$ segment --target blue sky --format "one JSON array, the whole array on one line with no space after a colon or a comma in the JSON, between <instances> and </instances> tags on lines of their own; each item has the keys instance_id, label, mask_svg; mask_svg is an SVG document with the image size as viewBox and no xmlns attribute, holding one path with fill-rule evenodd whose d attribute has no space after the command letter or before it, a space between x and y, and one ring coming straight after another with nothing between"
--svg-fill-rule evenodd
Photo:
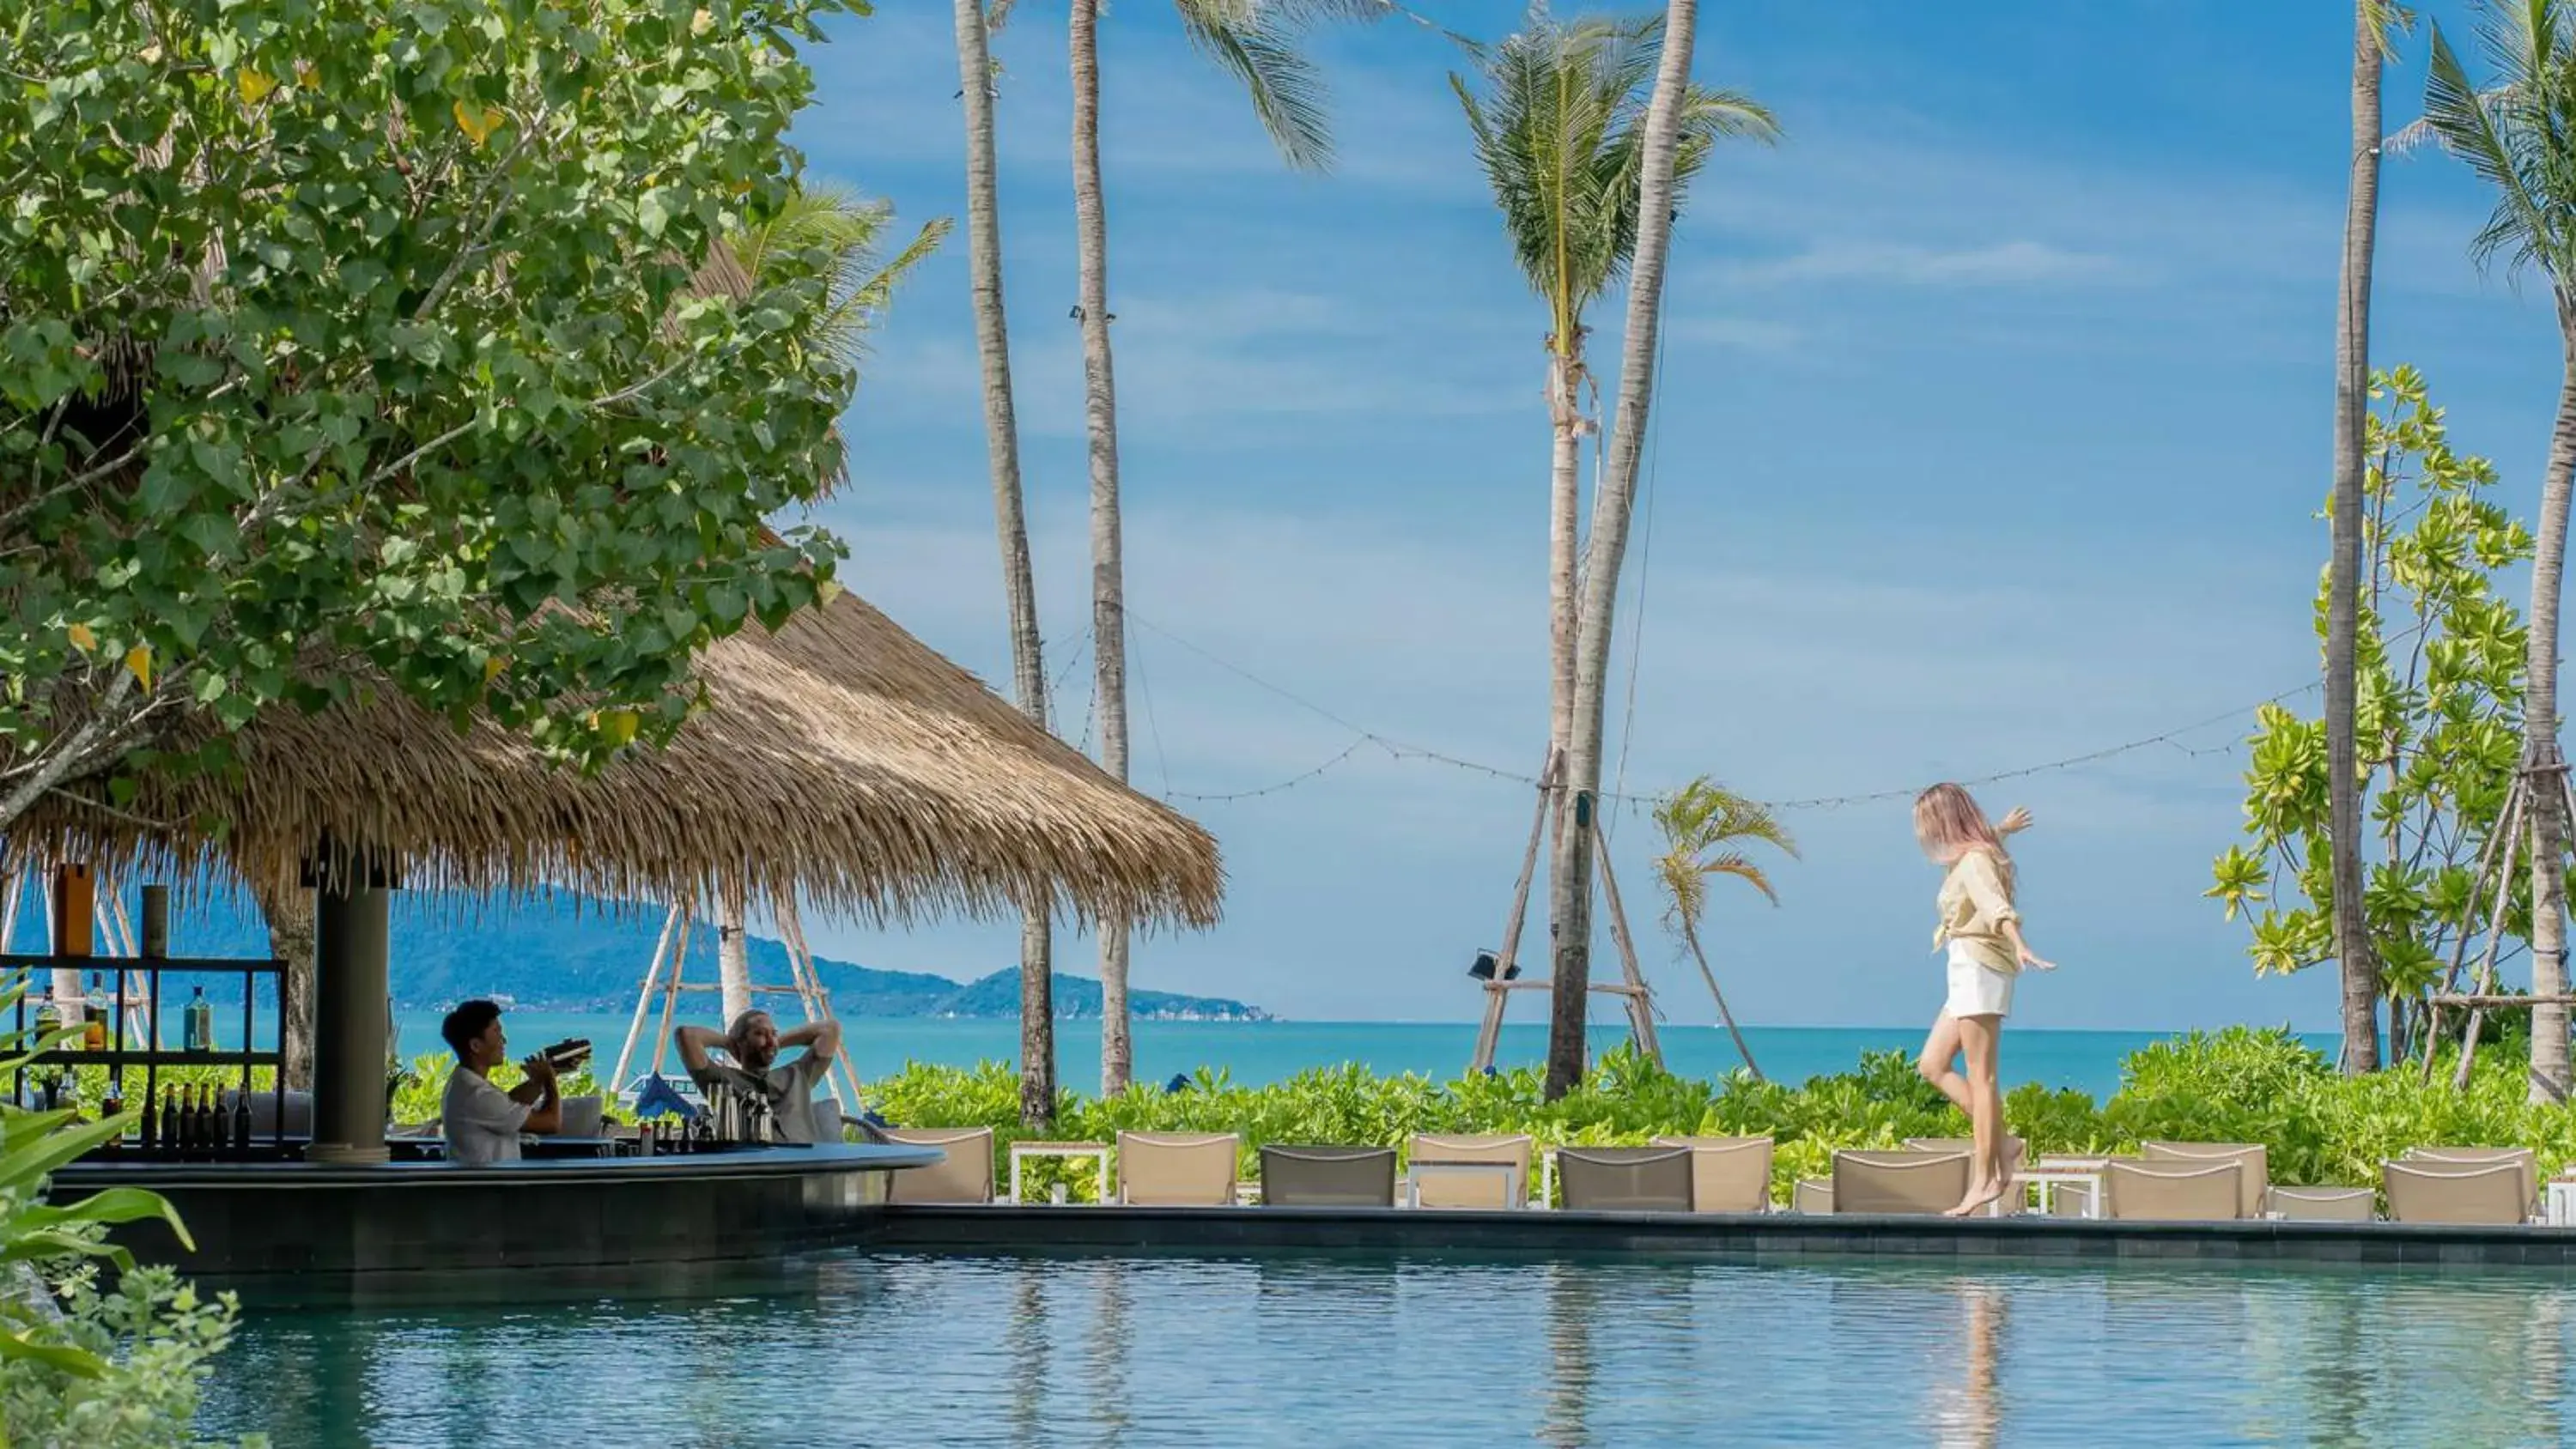
<instances>
[{"instance_id":1,"label":"blue sky","mask_svg":"<svg viewBox=\"0 0 2576 1449\"><path fill-rule=\"evenodd\" d=\"M1626 782L1658 790L1700 773L1771 800L1898 790L2061 759L2226 714L2178 742L1981 792L2041 816L2019 851L2032 939L2064 969L2025 987L2016 1021L2045 1027L2170 1028L2246 1019L2332 1025L2330 979L2258 980L2205 890L2210 859L2237 838L2250 703L2315 677L2310 615L2329 479L2333 314L2348 131L2345 9L2187 0L1844 6L1736 1L1705 6L1696 74L1771 104L1787 143L1722 152L1691 192L1674 250L1666 359L1620 637L1644 619ZM1526 787L1367 748L1299 787L1231 803L1184 798L1275 785L1344 752L1354 733L1208 657L1381 735L1518 772L1535 767L1545 732L1543 313L1513 269L1444 75L1461 57L1434 34L1393 22L1324 41L1342 164L1327 177L1287 173L1228 84L1190 54L1166 6L1128 0L1103 22L1104 133L1128 534L1134 777L1218 834L1231 879L1222 927L1139 942L1138 986L1238 996L1302 1018L1472 1019L1469 954L1497 941L1532 802ZM961 228L892 308L850 417L856 485L823 515L853 546L845 581L988 681L1010 676L962 251L962 131L947 6L912 0L836 26L799 139L814 170ZM1021 5L999 40L1003 223L1024 456L1059 728L1086 738L1086 511L1062 25L1051 6ZM1783 904L1719 890L1713 953L1739 1015L1754 1022L1873 1025L1926 1021L1940 1000L1924 864L1901 800L1791 815L1804 858L1775 869ZM2545 292L2479 276L2463 253L2484 201L2457 164L2432 152L2390 163L2384 185L2374 356L2422 366L2461 446L2497 459L2511 505L2529 511L2558 378ZM817 948L873 964L975 974L1014 959L1009 924L950 923L902 935L824 924ZM1649 970L1676 1022L1714 1014L1654 923L1643 820L1614 836ZM1419 8L1462 33L1499 38L1521 18L1511 5L1423 0ZM2419 32L2387 81L2391 127L2415 114L2426 44ZM1596 353L1614 375L1620 301L1598 309ZM1092 944L1074 940L1059 965L1096 970Z\"/></svg>"}]
</instances>

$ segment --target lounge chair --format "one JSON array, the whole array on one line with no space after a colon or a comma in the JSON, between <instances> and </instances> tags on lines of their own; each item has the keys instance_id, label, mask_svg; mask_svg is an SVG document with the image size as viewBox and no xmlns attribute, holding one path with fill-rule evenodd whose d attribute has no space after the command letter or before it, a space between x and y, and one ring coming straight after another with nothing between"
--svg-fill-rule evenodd
<instances>
[{"instance_id":1,"label":"lounge chair","mask_svg":"<svg viewBox=\"0 0 2576 1449\"><path fill-rule=\"evenodd\" d=\"M1832 1197L1835 1214L1943 1214L1966 1195L1970 1177L1970 1154L1904 1150L1839 1150L1833 1154Z\"/></svg>"},{"instance_id":2,"label":"lounge chair","mask_svg":"<svg viewBox=\"0 0 2576 1449\"><path fill-rule=\"evenodd\" d=\"M988 1127L966 1128L887 1128L884 1133L891 1143L940 1147L945 1153L944 1160L934 1165L892 1171L888 1202L900 1204L989 1204L994 1200L994 1130Z\"/></svg>"},{"instance_id":3,"label":"lounge chair","mask_svg":"<svg viewBox=\"0 0 2576 1449\"><path fill-rule=\"evenodd\" d=\"M1564 1147L1557 1152L1557 1172L1564 1207L1570 1211L1692 1212L1694 1204L1694 1154L1687 1147Z\"/></svg>"},{"instance_id":4,"label":"lounge chair","mask_svg":"<svg viewBox=\"0 0 2576 1449\"><path fill-rule=\"evenodd\" d=\"M1266 1206L1392 1207L1395 1199L1397 1154L1394 1148L1327 1145L1264 1145L1259 1152L1261 1202Z\"/></svg>"},{"instance_id":5,"label":"lounge chair","mask_svg":"<svg viewBox=\"0 0 2576 1449\"><path fill-rule=\"evenodd\" d=\"M1768 1136L1711 1137L1657 1136L1650 1140L1655 1147L1687 1148L1692 1154L1692 1211L1704 1213L1762 1213L1769 1209L1774 1141Z\"/></svg>"},{"instance_id":6,"label":"lounge chair","mask_svg":"<svg viewBox=\"0 0 2576 1449\"><path fill-rule=\"evenodd\" d=\"M2392 1222L2467 1224L2521 1224L2531 1216L2525 1165L2511 1160L2495 1160L2484 1163L2450 1163L2414 1158L2383 1162L2383 1185Z\"/></svg>"},{"instance_id":7,"label":"lounge chair","mask_svg":"<svg viewBox=\"0 0 2576 1449\"><path fill-rule=\"evenodd\" d=\"M1939 1155L1968 1154L1973 1158L1974 1146L1973 1138L1911 1138L1903 1140L1902 1147L1907 1151ZM2004 1160L2007 1173L2017 1175L2029 1160L2026 1141L2007 1133L2004 1145ZM2007 1198L2017 1209L2022 1200L2018 1195L2008 1192Z\"/></svg>"},{"instance_id":8,"label":"lounge chair","mask_svg":"<svg viewBox=\"0 0 2576 1449\"><path fill-rule=\"evenodd\" d=\"M1408 1157L1413 1170L1411 1198L1415 1206L1441 1208L1518 1209L1527 1205L1533 1139L1527 1134L1495 1134L1451 1135L1417 1134L1411 1139ZM1479 1171L1447 1172L1436 1169L1462 1164L1477 1165ZM1496 1166L1510 1168L1508 1172L1489 1170Z\"/></svg>"},{"instance_id":9,"label":"lounge chair","mask_svg":"<svg viewBox=\"0 0 2576 1449\"><path fill-rule=\"evenodd\" d=\"M2293 1221L2375 1221L2377 1192L2369 1187L2275 1184L2268 1188L2267 1210L2272 1217Z\"/></svg>"},{"instance_id":10,"label":"lounge chair","mask_svg":"<svg viewBox=\"0 0 2576 1449\"><path fill-rule=\"evenodd\" d=\"M2092 1185L2084 1182L2058 1182L2053 1184L2049 1194L2046 1216L2054 1217L2083 1218L2095 1217Z\"/></svg>"},{"instance_id":11,"label":"lounge chair","mask_svg":"<svg viewBox=\"0 0 2576 1449\"><path fill-rule=\"evenodd\" d=\"M2263 1215L2268 1187L2268 1149L2260 1144L2149 1141L2140 1143L2140 1157L2145 1162L2234 1160L2240 1167L2240 1205L2239 1216L2251 1219Z\"/></svg>"},{"instance_id":12,"label":"lounge chair","mask_svg":"<svg viewBox=\"0 0 2576 1449\"><path fill-rule=\"evenodd\" d=\"M1790 1207L1791 1212L1810 1215L1831 1215L1835 1208L1832 1182L1827 1179L1800 1179L1794 1184Z\"/></svg>"},{"instance_id":13,"label":"lounge chair","mask_svg":"<svg viewBox=\"0 0 2576 1449\"><path fill-rule=\"evenodd\" d=\"M2213 1161L2139 1161L2115 1160L2105 1163L2103 1181L2106 1216L2119 1220L2217 1221L2237 1219L2242 1213L2242 1165L2233 1158Z\"/></svg>"},{"instance_id":14,"label":"lounge chair","mask_svg":"<svg viewBox=\"0 0 2576 1449\"><path fill-rule=\"evenodd\" d=\"M2519 1165L2527 1213L2536 1212L2539 1200L2539 1185L2535 1156L2531 1149L2519 1147L2455 1146L2414 1147L2399 1158L2409 1164L2433 1164L2446 1168L2452 1166L2481 1165L2498 1162L2513 1162Z\"/></svg>"},{"instance_id":15,"label":"lounge chair","mask_svg":"<svg viewBox=\"0 0 2576 1449\"><path fill-rule=\"evenodd\" d=\"M1121 1131L1117 1134L1118 1202L1129 1205L1164 1206L1233 1206L1236 1201L1236 1174L1241 1142L1235 1133L1197 1134L1142 1133Z\"/></svg>"}]
</instances>

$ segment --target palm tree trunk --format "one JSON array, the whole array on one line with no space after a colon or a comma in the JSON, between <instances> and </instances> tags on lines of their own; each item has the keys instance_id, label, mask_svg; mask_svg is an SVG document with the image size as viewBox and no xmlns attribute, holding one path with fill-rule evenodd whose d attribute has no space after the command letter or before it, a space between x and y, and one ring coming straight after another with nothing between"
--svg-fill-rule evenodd
<instances>
[{"instance_id":1,"label":"palm tree trunk","mask_svg":"<svg viewBox=\"0 0 2576 1449\"><path fill-rule=\"evenodd\" d=\"M2576 295L2561 287L2555 296L2563 340L2562 391L2544 481L2532 575L2524 732L2531 829L2533 993L2545 1003L2532 1007L2531 1100L2538 1102L2566 1099L2570 1064L2567 1009L2549 1000L2566 991L2565 801L2557 697L2561 599L2571 491L2571 473L2576 473Z\"/></svg>"},{"instance_id":2,"label":"palm tree trunk","mask_svg":"<svg viewBox=\"0 0 2576 1449\"><path fill-rule=\"evenodd\" d=\"M1550 389L1552 448L1549 554L1550 648L1550 744L1560 757L1570 741L1573 705L1582 417L1578 392L1580 335L1569 345L1561 343L1551 348ZM1563 830L1562 789L1551 817L1552 864L1556 860Z\"/></svg>"},{"instance_id":3,"label":"palm tree trunk","mask_svg":"<svg viewBox=\"0 0 2576 1449\"><path fill-rule=\"evenodd\" d=\"M1047 724L1046 679L1019 462L999 240L996 141L988 32L982 0L955 0L955 28L967 133L967 197L970 286L981 365L989 460L1009 619L1016 703L1043 730ZM1021 949L1021 1118L1024 1127L1039 1131L1052 1125L1056 1087L1049 904L1039 900L1023 907Z\"/></svg>"},{"instance_id":4,"label":"palm tree trunk","mask_svg":"<svg viewBox=\"0 0 2576 1449\"><path fill-rule=\"evenodd\" d=\"M1546 1095L1557 1098L1581 1080L1587 1061L1585 1033L1589 991L1590 889L1595 831L1592 826L1602 766L1602 741L1612 624L1653 384L1661 304L1674 210L1673 173L1680 136L1680 108L1691 70L1697 0L1668 0L1663 46L1645 125L1640 183L1640 216L1624 330L1621 382L1606 471L1595 498L1588 567L1578 605L1575 698L1567 758L1571 817L1559 840L1560 865L1551 882L1552 916L1556 923Z\"/></svg>"},{"instance_id":5,"label":"palm tree trunk","mask_svg":"<svg viewBox=\"0 0 2576 1449\"><path fill-rule=\"evenodd\" d=\"M310 1091L313 1083L314 1053L315 912L312 891L301 889L291 873L280 880L254 876L252 892L267 925L272 955L284 964L279 986L284 1024L280 1050L285 1089Z\"/></svg>"},{"instance_id":6,"label":"palm tree trunk","mask_svg":"<svg viewBox=\"0 0 2576 1449\"><path fill-rule=\"evenodd\" d=\"M2342 1071L2352 1076L2378 1069L2378 1007L2380 971L2366 925L2361 858L2362 832L2357 736L2356 644L2363 530L2364 424L2367 404L2369 315L2380 157L2382 48L2372 11L2385 0L2357 0L2351 103L2352 155L2338 320L2333 489L2325 682L2328 748L2333 927L2342 988Z\"/></svg>"},{"instance_id":7,"label":"palm tree trunk","mask_svg":"<svg viewBox=\"0 0 2576 1449\"><path fill-rule=\"evenodd\" d=\"M1683 933L1685 940L1711 993L1717 1009L1735 1047L1756 1080L1764 1080L1763 1074L1754 1059L1722 995L1695 929L1685 920Z\"/></svg>"},{"instance_id":8,"label":"palm tree trunk","mask_svg":"<svg viewBox=\"0 0 2576 1449\"><path fill-rule=\"evenodd\" d=\"M1078 252L1078 297L1086 381L1086 416L1092 489L1093 625L1101 767L1123 783L1129 774L1124 665L1123 571L1114 385L1107 299L1106 225L1098 140L1099 79L1096 34L1100 0L1074 0L1069 28L1073 87L1073 150ZM1128 1087L1132 1066L1128 1003L1129 923L1122 917L1104 917L1100 923L1102 1006L1102 1093L1113 1096Z\"/></svg>"},{"instance_id":9,"label":"palm tree trunk","mask_svg":"<svg viewBox=\"0 0 2576 1449\"><path fill-rule=\"evenodd\" d=\"M739 882L733 882L720 889L718 948L718 963L722 1013L721 1028L729 1031L739 1016L753 1005L747 948L745 891Z\"/></svg>"}]
</instances>

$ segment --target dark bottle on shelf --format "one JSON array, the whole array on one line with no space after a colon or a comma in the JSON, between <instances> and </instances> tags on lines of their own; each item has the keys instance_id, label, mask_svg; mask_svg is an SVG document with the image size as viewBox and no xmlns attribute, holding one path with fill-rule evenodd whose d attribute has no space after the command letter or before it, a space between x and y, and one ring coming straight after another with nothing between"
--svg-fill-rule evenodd
<instances>
[{"instance_id":1,"label":"dark bottle on shelf","mask_svg":"<svg viewBox=\"0 0 2576 1449\"><path fill-rule=\"evenodd\" d=\"M160 1112L148 1085L143 1100L139 1134L139 1147L147 1154L158 1146L157 1138L160 1121Z\"/></svg>"},{"instance_id":2,"label":"dark bottle on shelf","mask_svg":"<svg viewBox=\"0 0 2576 1449\"><path fill-rule=\"evenodd\" d=\"M120 1086L112 1073L106 1084L100 1108L101 1121L112 1120L123 1113L125 1106ZM117 1134L108 1138L102 1145L106 1152L113 1154L121 1152L124 1146L124 1134L121 1129Z\"/></svg>"},{"instance_id":3,"label":"dark bottle on shelf","mask_svg":"<svg viewBox=\"0 0 2576 1449\"><path fill-rule=\"evenodd\" d=\"M234 1106L231 1118L231 1134L232 1144L236 1151L246 1154L250 1146L252 1131L252 1118L248 1106L249 1094L247 1089L237 1089L234 1095Z\"/></svg>"},{"instance_id":4,"label":"dark bottle on shelf","mask_svg":"<svg viewBox=\"0 0 2576 1449\"><path fill-rule=\"evenodd\" d=\"M211 1143L210 1114L206 1099L206 1089L201 1085L191 1088L188 1116L189 1130L187 1144L193 1153L202 1154Z\"/></svg>"}]
</instances>

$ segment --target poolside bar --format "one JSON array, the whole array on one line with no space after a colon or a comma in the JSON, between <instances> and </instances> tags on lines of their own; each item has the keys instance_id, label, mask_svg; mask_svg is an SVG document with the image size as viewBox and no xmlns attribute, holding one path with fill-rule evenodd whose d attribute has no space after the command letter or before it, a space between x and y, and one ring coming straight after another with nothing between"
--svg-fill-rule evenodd
<instances>
[{"instance_id":1,"label":"poolside bar","mask_svg":"<svg viewBox=\"0 0 2576 1449\"><path fill-rule=\"evenodd\" d=\"M531 747L483 721L460 733L389 689L312 714L283 709L257 719L236 738L237 772L146 779L137 798L108 813L71 799L38 806L12 834L20 858L90 864L117 882L222 871L248 884L272 916L311 901L314 1044L310 1141L283 1131L288 1093L270 1098L281 1151L188 1162L106 1151L57 1173L52 1191L66 1200L112 1185L160 1190L185 1214L193 1248L156 1223L118 1230L141 1255L223 1282L302 1277L384 1279L469 1268L577 1268L759 1257L862 1235L883 1210L891 1174L940 1162L939 1149L899 1144L754 1145L646 1157L588 1143L591 1156L467 1168L418 1159L426 1142L388 1141L386 1069L393 891L413 887L493 897L562 888L698 911L724 899L791 901L878 922L943 908L998 915L1040 902L1072 918L1205 925L1215 920L1222 880L1214 839L1178 813L1129 790L853 595L843 593L769 634L755 626L698 657L711 703L663 750L636 750L593 777L550 769Z\"/></svg>"}]
</instances>

